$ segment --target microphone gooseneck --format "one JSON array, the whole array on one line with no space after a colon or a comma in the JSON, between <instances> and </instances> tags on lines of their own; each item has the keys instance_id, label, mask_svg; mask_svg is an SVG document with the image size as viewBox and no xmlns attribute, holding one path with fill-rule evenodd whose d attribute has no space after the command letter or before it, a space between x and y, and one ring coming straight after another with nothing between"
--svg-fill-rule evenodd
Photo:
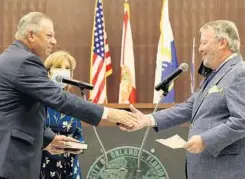
<instances>
[{"instance_id":1,"label":"microphone gooseneck","mask_svg":"<svg viewBox=\"0 0 245 179\"><path fill-rule=\"evenodd\" d=\"M93 126L93 129L97 139L102 149L102 152L104 156L105 162L105 173L107 171L108 167L108 159L107 152L100 138L96 128L97 127ZM86 96L83 91L83 89L81 89L81 94L84 100L87 100Z\"/></svg>"},{"instance_id":2,"label":"microphone gooseneck","mask_svg":"<svg viewBox=\"0 0 245 179\"><path fill-rule=\"evenodd\" d=\"M138 156L137 163L137 172L138 174L141 173L140 166L140 162L141 164L140 160L141 158L144 145L149 134L151 128L149 125L146 130L141 144ZM161 101L161 99L160 99L154 109L153 113L156 112Z\"/></svg>"}]
</instances>

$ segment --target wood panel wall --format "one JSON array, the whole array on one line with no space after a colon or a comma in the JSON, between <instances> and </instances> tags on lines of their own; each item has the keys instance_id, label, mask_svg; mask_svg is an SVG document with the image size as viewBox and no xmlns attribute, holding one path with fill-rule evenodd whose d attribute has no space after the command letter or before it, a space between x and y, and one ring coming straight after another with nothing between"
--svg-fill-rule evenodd
<instances>
[{"instance_id":1,"label":"wood panel wall","mask_svg":"<svg viewBox=\"0 0 245 179\"><path fill-rule=\"evenodd\" d=\"M72 55L76 58L78 66L75 72L75 79L89 81L90 50L94 9L95 0L0 0L0 52L9 46L13 40L14 35L18 21L25 14L31 11L41 11L48 14L54 21L56 36L58 43L56 49L64 49L70 51ZM240 33L241 39L241 52L244 57L245 53L245 27L243 18L245 15L245 0L169 0L169 6L170 20L172 25L179 63L185 62L190 64L192 49L192 39L196 36L196 69L200 63L200 59L197 51L199 42L199 28L205 23L212 20L223 19L231 20L236 23ZM162 4L162 0L128 0L131 7L131 24L133 33L136 73L137 99L137 103L152 103L153 91L155 63L159 33L160 12ZM124 0L104 0L104 9L105 19L113 66L113 75L108 78L108 88L109 92L108 97L110 103L116 103L118 99L120 68L120 57L122 29L123 7ZM175 91L176 89L176 102L184 101L190 94L190 84L189 73L186 73L176 80ZM74 93L79 93L75 89Z\"/></svg>"}]
</instances>

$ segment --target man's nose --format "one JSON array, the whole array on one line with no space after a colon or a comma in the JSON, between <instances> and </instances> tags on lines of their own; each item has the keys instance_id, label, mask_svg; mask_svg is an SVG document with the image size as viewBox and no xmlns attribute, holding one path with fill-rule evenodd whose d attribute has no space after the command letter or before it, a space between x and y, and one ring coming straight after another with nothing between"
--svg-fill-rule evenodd
<instances>
[{"instance_id":1,"label":"man's nose","mask_svg":"<svg viewBox=\"0 0 245 179\"><path fill-rule=\"evenodd\" d=\"M200 45L198 49L199 53L202 53L203 51L202 45Z\"/></svg>"},{"instance_id":2,"label":"man's nose","mask_svg":"<svg viewBox=\"0 0 245 179\"><path fill-rule=\"evenodd\" d=\"M55 38L53 37L51 40L51 44L54 45L56 45L57 42Z\"/></svg>"}]
</instances>

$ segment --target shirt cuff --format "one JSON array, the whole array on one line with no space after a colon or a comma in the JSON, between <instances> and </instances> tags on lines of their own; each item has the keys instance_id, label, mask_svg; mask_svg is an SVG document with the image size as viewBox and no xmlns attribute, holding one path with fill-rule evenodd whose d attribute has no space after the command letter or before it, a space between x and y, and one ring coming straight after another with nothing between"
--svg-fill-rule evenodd
<instances>
[{"instance_id":1,"label":"shirt cuff","mask_svg":"<svg viewBox=\"0 0 245 179\"><path fill-rule=\"evenodd\" d=\"M104 107L103 116L102 114L102 119L105 119L106 120L108 116L108 108L106 107Z\"/></svg>"},{"instance_id":2,"label":"shirt cuff","mask_svg":"<svg viewBox=\"0 0 245 179\"><path fill-rule=\"evenodd\" d=\"M154 127L158 126L157 125L155 120L153 116L154 115L149 114L145 116L148 116L150 118L150 122L149 126Z\"/></svg>"}]
</instances>

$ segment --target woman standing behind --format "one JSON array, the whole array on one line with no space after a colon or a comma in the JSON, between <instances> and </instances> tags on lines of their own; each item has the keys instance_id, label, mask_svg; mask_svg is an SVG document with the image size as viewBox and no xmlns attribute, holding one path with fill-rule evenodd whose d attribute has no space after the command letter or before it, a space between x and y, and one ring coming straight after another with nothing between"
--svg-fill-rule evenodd
<instances>
[{"instance_id":1,"label":"woman standing behind","mask_svg":"<svg viewBox=\"0 0 245 179\"><path fill-rule=\"evenodd\" d=\"M78 155L76 154L67 153L63 154L55 155L50 154L47 150L43 150L43 153L41 167L41 173L40 178L43 179L51 178L54 179L81 179L81 172L79 164ZM64 135L72 137L84 143L84 140L82 134L82 129L81 122L72 117L65 115L50 108L47 108L47 112L46 127L51 128L55 133ZM63 51L57 51L49 56L45 61L44 64L48 72L50 78L53 79L57 75L64 77L69 78L73 76L73 72L76 66L76 62L74 58L67 52ZM67 91L69 90L69 86L65 84L61 83L57 83L61 88Z\"/></svg>"}]
</instances>

